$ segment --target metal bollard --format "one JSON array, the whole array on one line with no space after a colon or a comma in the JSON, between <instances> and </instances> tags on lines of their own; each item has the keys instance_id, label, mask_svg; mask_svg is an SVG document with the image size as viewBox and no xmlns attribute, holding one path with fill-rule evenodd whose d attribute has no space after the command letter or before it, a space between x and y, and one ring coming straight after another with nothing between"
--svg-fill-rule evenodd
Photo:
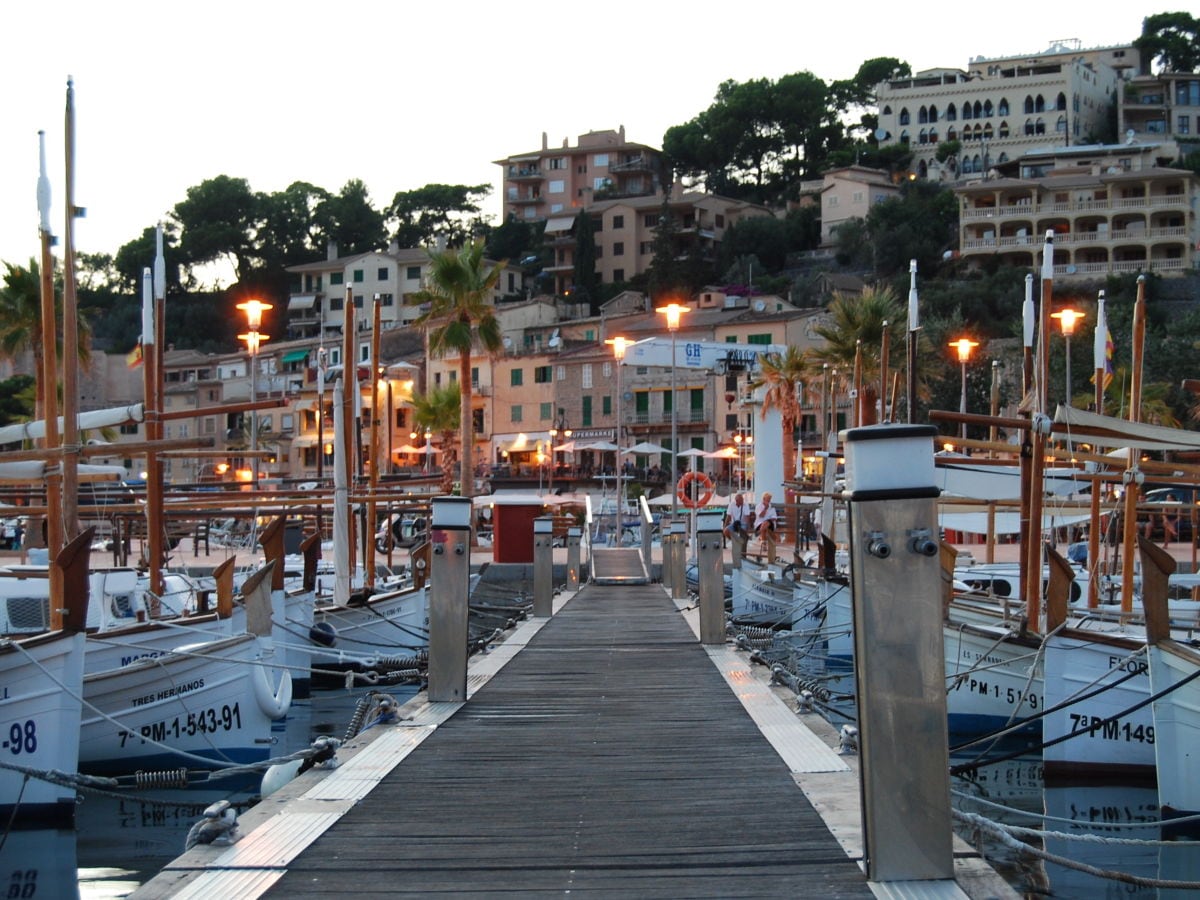
<instances>
[{"instance_id":1,"label":"metal bollard","mask_svg":"<svg viewBox=\"0 0 1200 900\"><path fill-rule=\"evenodd\" d=\"M945 680L935 477L932 449L936 429L928 426L884 425L851 429L843 434L851 545L851 568L864 838L867 877L873 881L910 881L954 878L953 864ZM897 748L918 748L920 753L897 753Z\"/></svg>"},{"instance_id":2,"label":"metal bollard","mask_svg":"<svg viewBox=\"0 0 1200 900\"><path fill-rule=\"evenodd\" d=\"M579 526L573 526L568 529L567 538L567 589L573 591L578 590L580 582L580 549L582 530Z\"/></svg>"},{"instance_id":3,"label":"metal bollard","mask_svg":"<svg viewBox=\"0 0 1200 900\"><path fill-rule=\"evenodd\" d=\"M431 505L431 581L429 589L429 646L428 697L431 702L465 701L467 697L468 590L470 569L469 545L472 504L470 498L447 496L433 499Z\"/></svg>"},{"instance_id":4,"label":"metal bollard","mask_svg":"<svg viewBox=\"0 0 1200 900\"><path fill-rule=\"evenodd\" d=\"M674 540L671 559L671 598L678 600L687 598L686 568L687 546L687 525L685 521L679 521L672 524Z\"/></svg>"},{"instance_id":5,"label":"metal bollard","mask_svg":"<svg viewBox=\"0 0 1200 900\"><path fill-rule=\"evenodd\" d=\"M553 517L539 517L534 519L534 592L533 613L535 617L551 617L553 610Z\"/></svg>"},{"instance_id":6,"label":"metal bollard","mask_svg":"<svg viewBox=\"0 0 1200 900\"><path fill-rule=\"evenodd\" d=\"M664 587L670 592L673 569L671 562L674 543L673 523L665 519L660 523L660 580Z\"/></svg>"},{"instance_id":7,"label":"metal bollard","mask_svg":"<svg viewBox=\"0 0 1200 900\"><path fill-rule=\"evenodd\" d=\"M730 544L732 568L741 570L742 563L748 538L748 533L742 528L735 530L731 530L731 534L729 540Z\"/></svg>"},{"instance_id":8,"label":"metal bollard","mask_svg":"<svg viewBox=\"0 0 1200 900\"><path fill-rule=\"evenodd\" d=\"M701 643L721 645L725 642L724 577L722 542L722 514L718 512L703 512L697 516L697 560L699 583L699 619Z\"/></svg>"}]
</instances>

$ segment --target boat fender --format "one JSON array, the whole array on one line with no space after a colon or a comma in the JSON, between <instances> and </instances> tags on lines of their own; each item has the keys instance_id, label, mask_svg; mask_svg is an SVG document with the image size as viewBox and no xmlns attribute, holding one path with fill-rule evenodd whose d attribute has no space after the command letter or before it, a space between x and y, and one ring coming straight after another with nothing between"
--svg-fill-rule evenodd
<instances>
[{"instance_id":1,"label":"boat fender","mask_svg":"<svg viewBox=\"0 0 1200 900\"><path fill-rule=\"evenodd\" d=\"M262 666L256 666L253 681L255 697L261 711L271 719L280 719L289 711L292 699L292 682L290 672L284 671L281 677L278 690L272 689L267 669Z\"/></svg>"},{"instance_id":2,"label":"boat fender","mask_svg":"<svg viewBox=\"0 0 1200 900\"><path fill-rule=\"evenodd\" d=\"M322 621L313 624L310 629L309 634L310 641L319 646L327 647L331 647L335 646L337 638L337 630L331 623Z\"/></svg>"},{"instance_id":3,"label":"boat fender","mask_svg":"<svg viewBox=\"0 0 1200 900\"><path fill-rule=\"evenodd\" d=\"M204 809L203 818L191 827L185 841L185 851L197 845L230 845L240 838L236 811L227 800L221 800Z\"/></svg>"}]
</instances>

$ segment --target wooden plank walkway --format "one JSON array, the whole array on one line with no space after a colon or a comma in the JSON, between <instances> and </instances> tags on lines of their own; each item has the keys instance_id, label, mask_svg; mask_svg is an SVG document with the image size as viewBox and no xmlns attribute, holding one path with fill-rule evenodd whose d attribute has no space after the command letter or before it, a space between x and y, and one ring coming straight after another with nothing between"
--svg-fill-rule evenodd
<instances>
[{"instance_id":1,"label":"wooden plank walkway","mask_svg":"<svg viewBox=\"0 0 1200 900\"><path fill-rule=\"evenodd\" d=\"M290 865L267 897L463 894L564 894L652 897L870 897L865 877L839 846L659 586L591 587L569 601L506 667Z\"/></svg>"}]
</instances>

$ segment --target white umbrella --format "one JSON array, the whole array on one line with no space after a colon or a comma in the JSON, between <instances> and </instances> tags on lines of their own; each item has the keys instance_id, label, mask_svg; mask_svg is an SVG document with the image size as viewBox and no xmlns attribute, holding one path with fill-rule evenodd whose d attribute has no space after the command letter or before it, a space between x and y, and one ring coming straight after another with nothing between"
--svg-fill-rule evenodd
<instances>
[{"instance_id":1,"label":"white umbrella","mask_svg":"<svg viewBox=\"0 0 1200 900\"><path fill-rule=\"evenodd\" d=\"M422 453L432 453L437 454L443 451L429 443L427 443L416 449L415 452Z\"/></svg>"},{"instance_id":2,"label":"white umbrella","mask_svg":"<svg viewBox=\"0 0 1200 900\"><path fill-rule=\"evenodd\" d=\"M647 442L642 442L620 451L626 454L651 455L654 454L660 455L667 452L666 448Z\"/></svg>"},{"instance_id":3,"label":"white umbrella","mask_svg":"<svg viewBox=\"0 0 1200 900\"><path fill-rule=\"evenodd\" d=\"M693 448L676 454L681 457L705 457L709 455L706 452L698 448Z\"/></svg>"},{"instance_id":4,"label":"white umbrella","mask_svg":"<svg viewBox=\"0 0 1200 900\"><path fill-rule=\"evenodd\" d=\"M577 444L576 447L580 450L605 451L615 451L619 449L614 443L603 441L597 441L586 444Z\"/></svg>"},{"instance_id":5,"label":"white umbrella","mask_svg":"<svg viewBox=\"0 0 1200 900\"><path fill-rule=\"evenodd\" d=\"M551 448L554 452L573 453L576 451L577 446L574 441L568 441Z\"/></svg>"}]
</instances>

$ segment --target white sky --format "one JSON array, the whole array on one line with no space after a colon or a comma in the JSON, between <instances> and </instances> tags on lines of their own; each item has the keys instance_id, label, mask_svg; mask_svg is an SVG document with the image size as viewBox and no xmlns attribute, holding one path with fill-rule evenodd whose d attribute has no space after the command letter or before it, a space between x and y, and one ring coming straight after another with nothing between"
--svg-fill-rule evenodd
<instances>
[{"instance_id":1,"label":"white sky","mask_svg":"<svg viewBox=\"0 0 1200 900\"><path fill-rule=\"evenodd\" d=\"M865 59L894 55L918 69L942 66L966 67L969 57L1039 52L1058 39L1079 38L1085 47L1131 42L1152 10L1059 4L1010 4L1000 9L941 3L922 16L892 2L865 0L851 5L765 0L746 6L715 1L509 4L466 0L456 2L211 0L204 3L62 0L54 4L5 4L0 13L5 38L0 72L0 261L22 262L38 254L36 192L39 129L46 130L55 235L63 231L65 85L70 74L76 87L76 203L88 209L76 226L76 247L81 252L113 252L164 216L194 184L221 174L246 178L254 190L271 192L301 179L336 192L349 178L363 179L377 208L398 192L435 182L493 185L486 211L499 218L499 169L491 161L540 147L543 130L554 147L587 131L625 126L629 140L659 146L666 127L688 121L711 103L718 84L807 70L826 81L851 77Z\"/></svg>"}]
</instances>

